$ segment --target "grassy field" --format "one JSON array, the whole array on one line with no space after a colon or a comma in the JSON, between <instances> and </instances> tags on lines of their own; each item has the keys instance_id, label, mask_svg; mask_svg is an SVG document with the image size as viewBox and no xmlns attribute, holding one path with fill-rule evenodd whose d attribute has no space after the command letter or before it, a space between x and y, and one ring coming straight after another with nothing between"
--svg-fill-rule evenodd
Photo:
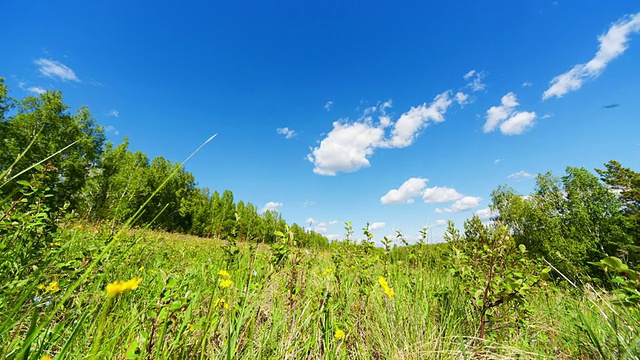
<instances>
[{"instance_id":1,"label":"grassy field","mask_svg":"<svg viewBox=\"0 0 640 360\"><path fill-rule=\"evenodd\" d=\"M406 248L399 247L389 252L362 245L333 243L328 250L303 249L284 238L281 247L241 243L146 231L112 233L105 229L76 225L60 228L38 266L31 269L25 278L5 282L0 293L1 359L64 359L386 359L607 358L639 358L639 309L611 305L602 292L574 288L567 283L549 284L530 294L525 307L501 306L490 314L486 339L478 339L479 317L471 301L448 270L441 247L425 246L411 259Z\"/></svg>"}]
</instances>

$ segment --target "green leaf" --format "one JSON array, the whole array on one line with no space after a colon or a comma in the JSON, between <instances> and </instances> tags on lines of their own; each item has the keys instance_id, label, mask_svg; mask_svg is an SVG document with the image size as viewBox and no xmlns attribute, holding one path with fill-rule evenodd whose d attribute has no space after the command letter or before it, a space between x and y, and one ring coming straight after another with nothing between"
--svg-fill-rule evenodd
<instances>
[{"instance_id":1,"label":"green leaf","mask_svg":"<svg viewBox=\"0 0 640 360\"><path fill-rule=\"evenodd\" d=\"M138 357L137 351L138 347L138 343L137 340L133 340L133 341L129 346L126 352L126 358L129 359L137 359Z\"/></svg>"}]
</instances>

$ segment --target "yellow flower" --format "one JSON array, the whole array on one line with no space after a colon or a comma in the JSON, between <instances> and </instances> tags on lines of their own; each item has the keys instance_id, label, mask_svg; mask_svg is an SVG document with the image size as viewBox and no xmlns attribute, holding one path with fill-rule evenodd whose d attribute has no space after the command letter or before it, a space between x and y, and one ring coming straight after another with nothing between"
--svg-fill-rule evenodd
<instances>
[{"instance_id":1,"label":"yellow flower","mask_svg":"<svg viewBox=\"0 0 640 360\"><path fill-rule=\"evenodd\" d=\"M336 329L334 336L335 339L337 340L341 340L345 338L345 333L344 331L340 329Z\"/></svg>"},{"instance_id":2,"label":"yellow flower","mask_svg":"<svg viewBox=\"0 0 640 360\"><path fill-rule=\"evenodd\" d=\"M195 327L190 323L188 323L187 326L190 332L191 330L191 332L195 331Z\"/></svg>"},{"instance_id":3,"label":"yellow flower","mask_svg":"<svg viewBox=\"0 0 640 360\"><path fill-rule=\"evenodd\" d=\"M387 281L384 277L380 276L378 280L378 281L386 295L390 298L393 298L395 294L392 288L390 288Z\"/></svg>"},{"instance_id":4,"label":"yellow flower","mask_svg":"<svg viewBox=\"0 0 640 360\"><path fill-rule=\"evenodd\" d=\"M40 290L44 290L45 289L45 285L41 284L38 286L39 291Z\"/></svg>"},{"instance_id":5,"label":"yellow flower","mask_svg":"<svg viewBox=\"0 0 640 360\"><path fill-rule=\"evenodd\" d=\"M106 291L109 298L112 298L125 291L128 291L136 289L143 279L135 277L130 280L126 281L118 281L108 284L106 288Z\"/></svg>"},{"instance_id":6,"label":"yellow flower","mask_svg":"<svg viewBox=\"0 0 640 360\"><path fill-rule=\"evenodd\" d=\"M324 270L323 275L326 276L330 275L333 271L333 269L331 268L326 268L328 269Z\"/></svg>"},{"instance_id":7,"label":"yellow flower","mask_svg":"<svg viewBox=\"0 0 640 360\"><path fill-rule=\"evenodd\" d=\"M215 301L215 306L218 307L218 306L227 310L229 309L229 305L225 300L224 298L220 298Z\"/></svg>"},{"instance_id":8,"label":"yellow flower","mask_svg":"<svg viewBox=\"0 0 640 360\"><path fill-rule=\"evenodd\" d=\"M56 281L52 281L49 285L45 287L45 291L50 292L48 291L54 292L59 291L59 283Z\"/></svg>"},{"instance_id":9,"label":"yellow flower","mask_svg":"<svg viewBox=\"0 0 640 360\"><path fill-rule=\"evenodd\" d=\"M138 269L139 272L143 272L145 268L146 267L142 266Z\"/></svg>"},{"instance_id":10,"label":"yellow flower","mask_svg":"<svg viewBox=\"0 0 640 360\"><path fill-rule=\"evenodd\" d=\"M218 271L218 275L222 277L225 277L229 279L232 277L230 275L226 270L222 269Z\"/></svg>"},{"instance_id":11,"label":"yellow flower","mask_svg":"<svg viewBox=\"0 0 640 360\"><path fill-rule=\"evenodd\" d=\"M52 356L46 355L44 356L43 356L41 360L49 360L53 359L50 357Z\"/></svg>"},{"instance_id":12,"label":"yellow flower","mask_svg":"<svg viewBox=\"0 0 640 360\"><path fill-rule=\"evenodd\" d=\"M220 288L224 289L230 287L233 283L233 281L229 279L220 279L219 284Z\"/></svg>"}]
</instances>

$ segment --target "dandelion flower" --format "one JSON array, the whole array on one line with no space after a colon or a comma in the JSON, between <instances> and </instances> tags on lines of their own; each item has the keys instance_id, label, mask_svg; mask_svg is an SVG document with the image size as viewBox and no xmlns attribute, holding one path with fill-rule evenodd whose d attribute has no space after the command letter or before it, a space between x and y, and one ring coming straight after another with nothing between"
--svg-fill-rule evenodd
<instances>
[{"instance_id":1,"label":"dandelion flower","mask_svg":"<svg viewBox=\"0 0 640 360\"><path fill-rule=\"evenodd\" d=\"M55 292L59 291L59 283L56 281L52 281L49 285L45 287L45 291L50 292Z\"/></svg>"},{"instance_id":2,"label":"dandelion flower","mask_svg":"<svg viewBox=\"0 0 640 360\"><path fill-rule=\"evenodd\" d=\"M108 284L106 288L106 291L109 298L112 298L116 296L125 291L128 291L136 289L143 279L135 277L127 281L118 281Z\"/></svg>"},{"instance_id":3,"label":"dandelion flower","mask_svg":"<svg viewBox=\"0 0 640 360\"><path fill-rule=\"evenodd\" d=\"M145 268L146 267L142 266L138 269L139 272L143 272Z\"/></svg>"},{"instance_id":4,"label":"dandelion flower","mask_svg":"<svg viewBox=\"0 0 640 360\"><path fill-rule=\"evenodd\" d=\"M220 288L224 289L230 287L233 283L233 281L229 279L220 279L219 284Z\"/></svg>"},{"instance_id":5,"label":"dandelion flower","mask_svg":"<svg viewBox=\"0 0 640 360\"><path fill-rule=\"evenodd\" d=\"M222 269L218 271L218 275L222 277L231 278L230 274L226 270Z\"/></svg>"},{"instance_id":6,"label":"dandelion flower","mask_svg":"<svg viewBox=\"0 0 640 360\"><path fill-rule=\"evenodd\" d=\"M344 331L340 329L336 329L334 336L335 339L337 340L341 340L345 338L345 333Z\"/></svg>"},{"instance_id":7,"label":"dandelion flower","mask_svg":"<svg viewBox=\"0 0 640 360\"><path fill-rule=\"evenodd\" d=\"M50 360L52 359L50 355L47 355L43 356L41 360Z\"/></svg>"},{"instance_id":8,"label":"dandelion flower","mask_svg":"<svg viewBox=\"0 0 640 360\"><path fill-rule=\"evenodd\" d=\"M44 284L40 284L38 287L39 290L44 290L46 288Z\"/></svg>"},{"instance_id":9,"label":"dandelion flower","mask_svg":"<svg viewBox=\"0 0 640 360\"><path fill-rule=\"evenodd\" d=\"M324 270L323 275L326 276L330 275L333 271L333 269L331 268L326 268L328 269Z\"/></svg>"},{"instance_id":10,"label":"dandelion flower","mask_svg":"<svg viewBox=\"0 0 640 360\"><path fill-rule=\"evenodd\" d=\"M229 305L225 300L224 298L220 298L215 301L215 306L218 307L223 308L226 310L230 309L229 308Z\"/></svg>"},{"instance_id":11,"label":"dandelion flower","mask_svg":"<svg viewBox=\"0 0 640 360\"><path fill-rule=\"evenodd\" d=\"M187 326L189 330L189 331L194 332L195 330L194 324L193 326L191 323L188 323Z\"/></svg>"}]
</instances>

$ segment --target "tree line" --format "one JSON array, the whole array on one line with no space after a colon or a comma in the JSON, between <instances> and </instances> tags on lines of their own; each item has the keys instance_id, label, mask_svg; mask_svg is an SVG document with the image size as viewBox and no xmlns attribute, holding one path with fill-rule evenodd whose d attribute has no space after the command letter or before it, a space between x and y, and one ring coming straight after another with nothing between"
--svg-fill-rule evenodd
<instances>
[{"instance_id":1,"label":"tree line","mask_svg":"<svg viewBox=\"0 0 640 360\"><path fill-rule=\"evenodd\" d=\"M117 145L106 141L103 127L98 124L87 107L81 107L72 114L59 91L48 91L37 96L28 96L22 99L11 98L4 79L0 79L0 174L4 174L0 191L0 199L7 205L21 192L21 182L32 180L35 171L19 172L45 159L43 163L56 174L43 178L49 196L44 200L50 209L76 214L83 221L117 227L129 222L136 226L150 226L154 228L206 237L245 239L269 243L276 242L275 231L285 231L287 224L279 213L270 210L260 214L254 204L235 200L231 190L217 191L199 187L193 175L178 163L166 159L161 156L151 159L141 151L131 152L127 138ZM289 228L304 245L323 247L328 244L327 237L294 224ZM169 181L161 187L169 176Z\"/></svg>"}]
</instances>

